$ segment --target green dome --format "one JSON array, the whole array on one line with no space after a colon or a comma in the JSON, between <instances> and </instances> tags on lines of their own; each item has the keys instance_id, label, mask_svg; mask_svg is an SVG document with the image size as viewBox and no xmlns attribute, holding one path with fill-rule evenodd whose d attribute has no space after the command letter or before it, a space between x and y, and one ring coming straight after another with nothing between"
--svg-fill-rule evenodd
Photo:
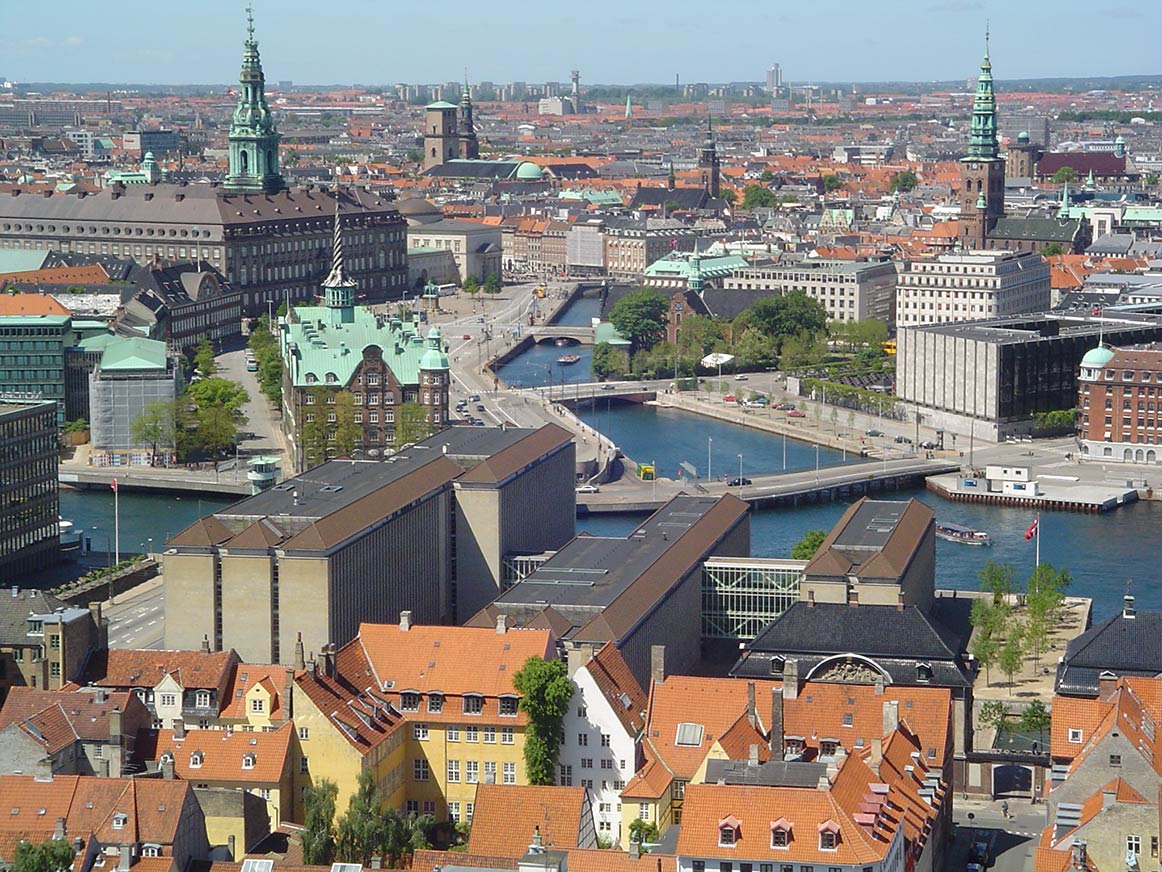
<instances>
[{"instance_id":1,"label":"green dome","mask_svg":"<svg viewBox=\"0 0 1162 872\"><path fill-rule=\"evenodd\" d=\"M1095 348L1086 353L1081 362L1081 366L1095 367L1099 368L1105 366L1114 356L1114 351L1103 345Z\"/></svg>"},{"instance_id":2,"label":"green dome","mask_svg":"<svg viewBox=\"0 0 1162 872\"><path fill-rule=\"evenodd\" d=\"M536 181L542 180L543 176L543 171L539 166L534 163L525 161L518 166L515 177L517 180Z\"/></svg>"},{"instance_id":3,"label":"green dome","mask_svg":"<svg viewBox=\"0 0 1162 872\"><path fill-rule=\"evenodd\" d=\"M449 359L442 349L441 334L437 327L433 327L428 331L427 342L427 349L421 357L419 364L419 370L449 370Z\"/></svg>"},{"instance_id":4,"label":"green dome","mask_svg":"<svg viewBox=\"0 0 1162 872\"><path fill-rule=\"evenodd\" d=\"M1030 140L1030 135L1028 131L1021 131L1018 136L1018 142L1022 144L1027 144Z\"/></svg>"},{"instance_id":5,"label":"green dome","mask_svg":"<svg viewBox=\"0 0 1162 872\"><path fill-rule=\"evenodd\" d=\"M1116 144L1125 144L1126 141L1123 136L1119 134L1116 138L1115 141Z\"/></svg>"}]
</instances>

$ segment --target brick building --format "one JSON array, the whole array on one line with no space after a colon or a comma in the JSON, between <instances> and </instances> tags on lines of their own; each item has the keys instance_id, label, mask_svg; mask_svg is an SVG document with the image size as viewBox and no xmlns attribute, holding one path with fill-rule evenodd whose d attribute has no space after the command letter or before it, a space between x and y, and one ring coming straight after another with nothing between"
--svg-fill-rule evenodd
<instances>
[{"instance_id":1,"label":"brick building","mask_svg":"<svg viewBox=\"0 0 1162 872\"><path fill-rule=\"evenodd\" d=\"M1088 352L1081 361L1078 382L1078 430L1082 456L1107 462L1158 463L1162 447L1162 345L1152 344L1115 349L1102 345Z\"/></svg>"}]
</instances>

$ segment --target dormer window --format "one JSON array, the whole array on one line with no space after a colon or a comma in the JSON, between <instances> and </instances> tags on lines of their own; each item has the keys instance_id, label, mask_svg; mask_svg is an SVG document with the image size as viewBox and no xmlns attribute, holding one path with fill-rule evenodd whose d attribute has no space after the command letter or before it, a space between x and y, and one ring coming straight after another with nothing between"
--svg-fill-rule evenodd
<instances>
[{"instance_id":1,"label":"dormer window","mask_svg":"<svg viewBox=\"0 0 1162 872\"><path fill-rule=\"evenodd\" d=\"M428 697L428 711L434 713L438 713L442 712L444 702L444 698L443 694L437 693L431 693Z\"/></svg>"},{"instance_id":2,"label":"dormer window","mask_svg":"<svg viewBox=\"0 0 1162 872\"><path fill-rule=\"evenodd\" d=\"M791 824L786 818L782 818L771 823L771 847L778 849L788 849L791 841Z\"/></svg>"},{"instance_id":3,"label":"dormer window","mask_svg":"<svg viewBox=\"0 0 1162 872\"><path fill-rule=\"evenodd\" d=\"M933 677L933 669L928 663L921 663L916 666L917 672L917 682L927 683L931 682Z\"/></svg>"},{"instance_id":4,"label":"dormer window","mask_svg":"<svg viewBox=\"0 0 1162 872\"><path fill-rule=\"evenodd\" d=\"M513 717L517 715L518 711L518 703L519 701L517 697L501 697L499 700L499 714L503 716Z\"/></svg>"},{"instance_id":5,"label":"dormer window","mask_svg":"<svg viewBox=\"0 0 1162 872\"><path fill-rule=\"evenodd\" d=\"M265 710L265 701L261 698L253 698L251 701L251 712L256 713L263 713Z\"/></svg>"},{"instance_id":6,"label":"dormer window","mask_svg":"<svg viewBox=\"0 0 1162 872\"><path fill-rule=\"evenodd\" d=\"M483 710L483 704L484 700L482 696L477 694L468 694L463 697L463 714L480 715Z\"/></svg>"},{"instance_id":7,"label":"dormer window","mask_svg":"<svg viewBox=\"0 0 1162 872\"><path fill-rule=\"evenodd\" d=\"M199 708L209 708L210 704L211 696L209 691L203 691L198 691L196 695L196 706Z\"/></svg>"},{"instance_id":8,"label":"dormer window","mask_svg":"<svg viewBox=\"0 0 1162 872\"><path fill-rule=\"evenodd\" d=\"M190 754L190 768L196 769L197 768L201 768L204 758L203 752L197 751Z\"/></svg>"},{"instance_id":9,"label":"dormer window","mask_svg":"<svg viewBox=\"0 0 1162 872\"><path fill-rule=\"evenodd\" d=\"M770 674L775 675L782 675L785 667L785 658L781 657L772 657L770 664Z\"/></svg>"},{"instance_id":10,"label":"dormer window","mask_svg":"<svg viewBox=\"0 0 1162 872\"><path fill-rule=\"evenodd\" d=\"M242 762L242 768L247 770L254 769L256 758L253 753L248 752L243 755Z\"/></svg>"},{"instance_id":11,"label":"dormer window","mask_svg":"<svg viewBox=\"0 0 1162 872\"><path fill-rule=\"evenodd\" d=\"M741 822L732 815L719 821L718 826L719 838L718 845L724 847L732 847L736 845L740 836Z\"/></svg>"},{"instance_id":12,"label":"dormer window","mask_svg":"<svg viewBox=\"0 0 1162 872\"><path fill-rule=\"evenodd\" d=\"M418 711L420 704L420 694L413 692L406 692L401 694L401 709L404 711Z\"/></svg>"},{"instance_id":13,"label":"dormer window","mask_svg":"<svg viewBox=\"0 0 1162 872\"><path fill-rule=\"evenodd\" d=\"M834 821L829 819L819 825L819 850L824 851L834 851L838 849L840 833L839 826Z\"/></svg>"},{"instance_id":14,"label":"dormer window","mask_svg":"<svg viewBox=\"0 0 1162 872\"><path fill-rule=\"evenodd\" d=\"M112 828L115 830L123 830L128 822L128 816L124 813L115 813L112 819Z\"/></svg>"}]
</instances>

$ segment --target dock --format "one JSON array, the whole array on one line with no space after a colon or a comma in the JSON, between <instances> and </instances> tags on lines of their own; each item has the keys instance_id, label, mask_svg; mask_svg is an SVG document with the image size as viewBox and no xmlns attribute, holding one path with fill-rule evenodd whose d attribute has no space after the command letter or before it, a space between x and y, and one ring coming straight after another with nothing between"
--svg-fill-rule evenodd
<instances>
[{"instance_id":1,"label":"dock","mask_svg":"<svg viewBox=\"0 0 1162 872\"><path fill-rule=\"evenodd\" d=\"M242 475L236 479L234 469L228 470L216 475L209 470L188 471L184 469L152 469L148 467L120 467L72 468L62 465L58 475L59 485L80 490L110 490L113 480L117 480L118 490L126 492L177 494L195 493L205 496L227 498L249 496L252 492L251 483Z\"/></svg>"},{"instance_id":2,"label":"dock","mask_svg":"<svg viewBox=\"0 0 1162 872\"><path fill-rule=\"evenodd\" d=\"M926 488L951 501L1011 507L1036 510L1087 513L1104 513L1138 500L1139 496L1136 488L1106 483L1056 482L1042 477L1037 480L1043 493L1035 495L1015 495L991 491L979 491L962 488L958 475L936 475L927 479Z\"/></svg>"}]
</instances>

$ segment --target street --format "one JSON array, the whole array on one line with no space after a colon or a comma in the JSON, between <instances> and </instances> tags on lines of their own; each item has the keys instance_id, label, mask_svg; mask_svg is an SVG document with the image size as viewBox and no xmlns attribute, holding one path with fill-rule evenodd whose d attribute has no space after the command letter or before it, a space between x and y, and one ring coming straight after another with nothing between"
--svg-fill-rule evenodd
<instances>
[{"instance_id":1,"label":"street","mask_svg":"<svg viewBox=\"0 0 1162 872\"><path fill-rule=\"evenodd\" d=\"M955 801L955 815L957 837L947 859L947 869L957 872L964 869L967 862L970 844L974 841L992 841L992 872L1030 872L1033 864L1033 855L1044 824L1044 805L1031 806L1027 799L1010 800L1010 819L1006 820L1001 813L1001 803L984 800L963 800L958 797Z\"/></svg>"},{"instance_id":2,"label":"street","mask_svg":"<svg viewBox=\"0 0 1162 872\"><path fill-rule=\"evenodd\" d=\"M114 598L111 604L108 600L103 607L104 615L108 619L109 647L123 649L163 648L164 634L164 586L160 577L143 584L128 593Z\"/></svg>"},{"instance_id":3,"label":"street","mask_svg":"<svg viewBox=\"0 0 1162 872\"><path fill-rule=\"evenodd\" d=\"M268 454L286 457L286 442L275 410L259 389L257 374L246 370L245 349L240 349L222 353L214 359L218 369L217 376L243 386L250 397L243 410L248 422L243 429L251 435L240 441L238 446L243 465L246 457Z\"/></svg>"}]
</instances>

